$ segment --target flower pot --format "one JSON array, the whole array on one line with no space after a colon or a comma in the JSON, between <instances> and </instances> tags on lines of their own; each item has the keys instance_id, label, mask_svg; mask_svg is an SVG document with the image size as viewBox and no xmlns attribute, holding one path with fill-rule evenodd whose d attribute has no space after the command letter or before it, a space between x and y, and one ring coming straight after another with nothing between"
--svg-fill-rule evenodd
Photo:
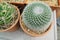
<instances>
[{"instance_id":1,"label":"flower pot","mask_svg":"<svg viewBox=\"0 0 60 40\"><path fill-rule=\"evenodd\" d=\"M19 22L21 27L24 32L30 35L35 37L40 36L42 36L46 34L50 31L54 24L54 22L52 21L48 28L43 32L41 33L40 34L30 29L26 26L22 20L22 14L21 14ZM28 25L28 24L27 23L27 25Z\"/></svg>"},{"instance_id":2,"label":"flower pot","mask_svg":"<svg viewBox=\"0 0 60 40\"><path fill-rule=\"evenodd\" d=\"M58 5L60 5L60 0L58 0Z\"/></svg>"},{"instance_id":3,"label":"flower pot","mask_svg":"<svg viewBox=\"0 0 60 40\"><path fill-rule=\"evenodd\" d=\"M22 21L22 18L20 16L21 19L19 20L20 24L20 26L24 32L31 36L35 37L47 35L47 34L52 28L54 24L53 20L52 22L47 30L43 33L39 34L33 31L26 27L26 26Z\"/></svg>"},{"instance_id":4,"label":"flower pot","mask_svg":"<svg viewBox=\"0 0 60 40\"><path fill-rule=\"evenodd\" d=\"M60 6L54 6L56 7L52 6L51 5L52 10L56 10L56 18L60 17Z\"/></svg>"},{"instance_id":5,"label":"flower pot","mask_svg":"<svg viewBox=\"0 0 60 40\"><path fill-rule=\"evenodd\" d=\"M13 24L11 25L6 29L4 29L0 30L0 32L11 32L16 31L19 27L18 22L20 14L19 10L16 6L12 5L16 8L17 14L17 18Z\"/></svg>"},{"instance_id":6,"label":"flower pot","mask_svg":"<svg viewBox=\"0 0 60 40\"><path fill-rule=\"evenodd\" d=\"M56 10L57 14L56 12L57 18L60 17L60 8L59 6Z\"/></svg>"}]
</instances>

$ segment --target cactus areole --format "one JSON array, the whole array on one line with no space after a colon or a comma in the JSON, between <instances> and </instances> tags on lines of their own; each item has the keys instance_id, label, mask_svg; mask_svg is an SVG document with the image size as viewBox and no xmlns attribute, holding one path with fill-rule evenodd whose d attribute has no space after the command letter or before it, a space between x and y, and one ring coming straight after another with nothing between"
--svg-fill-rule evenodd
<instances>
[{"instance_id":1,"label":"cactus areole","mask_svg":"<svg viewBox=\"0 0 60 40\"><path fill-rule=\"evenodd\" d=\"M46 31L50 25L52 21L52 11L50 7L46 4L41 2L35 2L28 4L25 8L22 14L22 20L28 29L33 30L35 32L40 33Z\"/></svg>"},{"instance_id":2,"label":"cactus areole","mask_svg":"<svg viewBox=\"0 0 60 40\"><path fill-rule=\"evenodd\" d=\"M13 25L15 21L17 18L17 13L16 8L12 5L8 3L4 2L0 2L0 30L2 30L8 28L12 25Z\"/></svg>"}]
</instances>

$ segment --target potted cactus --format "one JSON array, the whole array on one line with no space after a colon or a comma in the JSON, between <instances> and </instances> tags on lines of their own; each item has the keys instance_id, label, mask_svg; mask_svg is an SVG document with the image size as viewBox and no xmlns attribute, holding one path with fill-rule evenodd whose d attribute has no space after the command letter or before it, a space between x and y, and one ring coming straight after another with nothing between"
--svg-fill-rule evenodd
<instances>
[{"instance_id":1,"label":"potted cactus","mask_svg":"<svg viewBox=\"0 0 60 40\"><path fill-rule=\"evenodd\" d=\"M37 2L44 2L48 4L49 5L54 7L58 5L58 4L57 0L26 0L26 2L24 3L28 4L26 3Z\"/></svg>"},{"instance_id":2,"label":"potted cactus","mask_svg":"<svg viewBox=\"0 0 60 40\"><path fill-rule=\"evenodd\" d=\"M3 1L15 4L24 4L26 0L1 0Z\"/></svg>"},{"instance_id":3,"label":"potted cactus","mask_svg":"<svg viewBox=\"0 0 60 40\"><path fill-rule=\"evenodd\" d=\"M28 34L32 36L40 36L48 32L51 28L53 24L52 21L52 17L53 19L52 15L52 11L50 7L46 4L42 2L31 2L33 3L29 3L24 9L21 16L20 23L21 27L24 31L25 32Z\"/></svg>"},{"instance_id":4,"label":"potted cactus","mask_svg":"<svg viewBox=\"0 0 60 40\"><path fill-rule=\"evenodd\" d=\"M0 2L0 32L9 31L14 31L18 28L17 24L19 19L20 14L18 8L15 6L6 2Z\"/></svg>"}]
</instances>

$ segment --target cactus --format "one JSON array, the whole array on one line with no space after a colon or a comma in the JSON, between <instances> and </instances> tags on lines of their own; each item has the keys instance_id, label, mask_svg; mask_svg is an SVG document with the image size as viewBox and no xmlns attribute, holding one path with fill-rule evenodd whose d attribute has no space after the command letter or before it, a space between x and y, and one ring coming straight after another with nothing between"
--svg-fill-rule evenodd
<instances>
[{"instance_id":1,"label":"cactus","mask_svg":"<svg viewBox=\"0 0 60 40\"><path fill-rule=\"evenodd\" d=\"M22 20L28 29L32 30L37 33L41 33L47 30L51 23L52 19L52 11L50 7L46 4L42 2L35 2L28 4L23 11L22 16Z\"/></svg>"},{"instance_id":2,"label":"cactus","mask_svg":"<svg viewBox=\"0 0 60 40\"><path fill-rule=\"evenodd\" d=\"M16 8L12 5L8 3L4 2L1 2L0 5L0 28L1 30L5 29L9 27L13 24L17 17L17 13Z\"/></svg>"},{"instance_id":3,"label":"cactus","mask_svg":"<svg viewBox=\"0 0 60 40\"><path fill-rule=\"evenodd\" d=\"M13 2L23 2L25 0L4 0L2 1Z\"/></svg>"}]
</instances>

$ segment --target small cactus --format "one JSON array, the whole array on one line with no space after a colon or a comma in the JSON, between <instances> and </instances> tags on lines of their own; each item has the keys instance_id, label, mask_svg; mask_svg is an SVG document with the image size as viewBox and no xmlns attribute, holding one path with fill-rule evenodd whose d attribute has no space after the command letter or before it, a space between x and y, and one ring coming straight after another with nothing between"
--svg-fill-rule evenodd
<instances>
[{"instance_id":1,"label":"small cactus","mask_svg":"<svg viewBox=\"0 0 60 40\"><path fill-rule=\"evenodd\" d=\"M35 31L33 32L41 33L47 30L51 23L52 19L52 11L50 7L46 4L42 2L35 2L28 4L25 8L22 14L22 20L28 29Z\"/></svg>"},{"instance_id":2,"label":"small cactus","mask_svg":"<svg viewBox=\"0 0 60 40\"><path fill-rule=\"evenodd\" d=\"M23 2L25 0L4 0L2 1L11 2Z\"/></svg>"},{"instance_id":3,"label":"small cactus","mask_svg":"<svg viewBox=\"0 0 60 40\"><path fill-rule=\"evenodd\" d=\"M12 5L8 3L4 2L1 2L0 5L0 30L1 30L5 29L9 27L13 24L17 17L17 13L16 8Z\"/></svg>"}]
</instances>

